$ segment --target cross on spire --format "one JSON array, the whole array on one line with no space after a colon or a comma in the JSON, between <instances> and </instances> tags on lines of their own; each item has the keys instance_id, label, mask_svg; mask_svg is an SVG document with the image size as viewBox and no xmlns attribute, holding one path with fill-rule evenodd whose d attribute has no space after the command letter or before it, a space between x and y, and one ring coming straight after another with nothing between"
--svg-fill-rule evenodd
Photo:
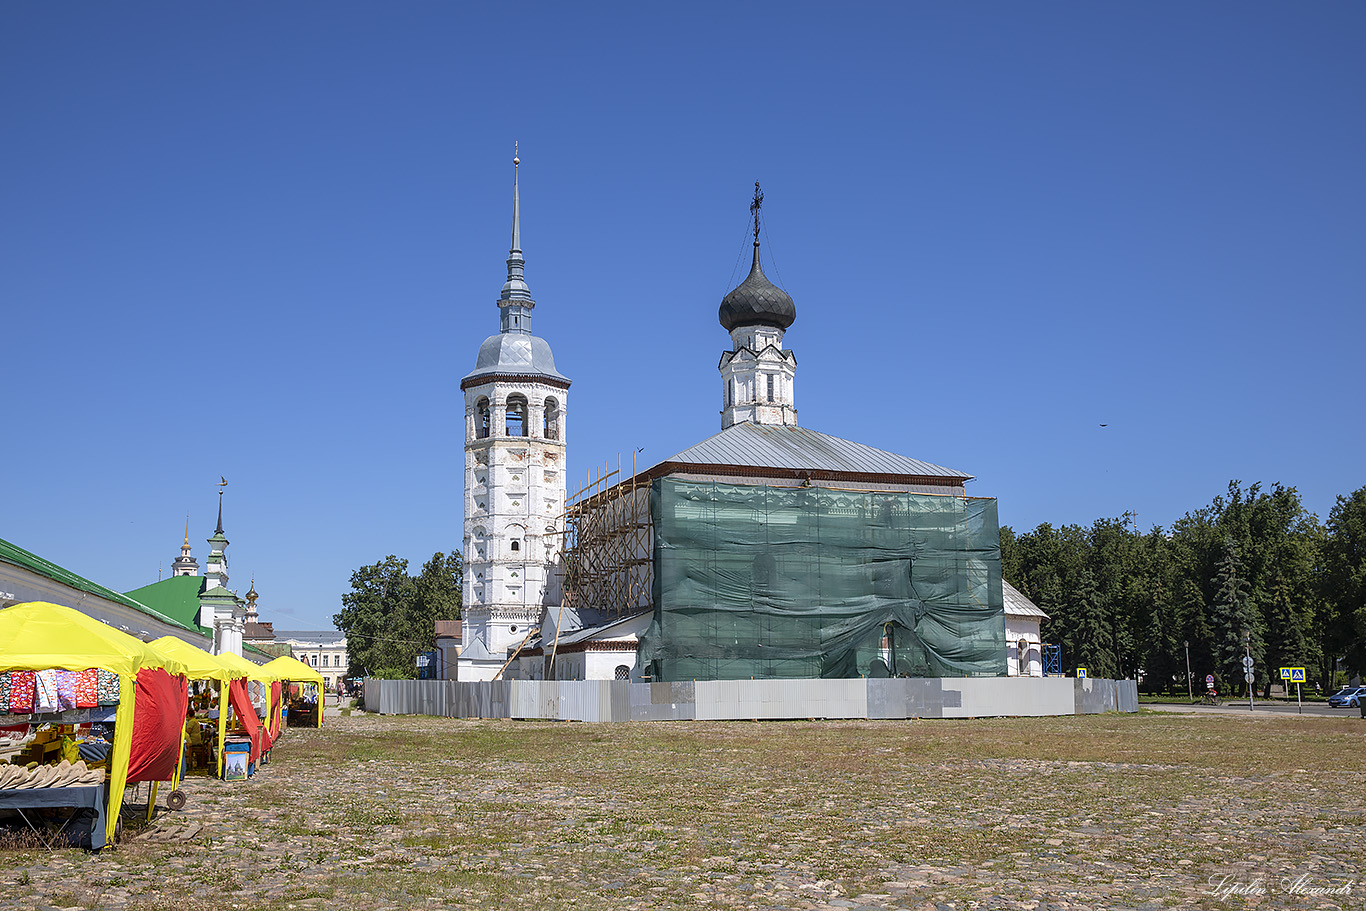
<instances>
[{"instance_id":1,"label":"cross on spire","mask_svg":"<svg viewBox=\"0 0 1366 911\"><path fill-rule=\"evenodd\" d=\"M750 210L753 214L754 218L754 242L757 247L759 241L760 226L759 223L759 215L764 196L760 188L760 184L756 180L754 196L750 206Z\"/></svg>"}]
</instances>

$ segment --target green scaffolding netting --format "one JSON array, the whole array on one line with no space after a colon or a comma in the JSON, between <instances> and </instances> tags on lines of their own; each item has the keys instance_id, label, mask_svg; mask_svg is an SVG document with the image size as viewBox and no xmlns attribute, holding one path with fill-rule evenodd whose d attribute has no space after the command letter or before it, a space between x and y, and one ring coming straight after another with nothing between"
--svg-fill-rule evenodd
<instances>
[{"instance_id":1,"label":"green scaffolding netting","mask_svg":"<svg viewBox=\"0 0 1366 911\"><path fill-rule=\"evenodd\" d=\"M897 676L996 676L1006 674L1005 637L996 500L903 492L774 487L665 479L652 482L651 512L655 533L654 619L639 645L638 664L659 680Z\"/></svg>"}]
</instances>

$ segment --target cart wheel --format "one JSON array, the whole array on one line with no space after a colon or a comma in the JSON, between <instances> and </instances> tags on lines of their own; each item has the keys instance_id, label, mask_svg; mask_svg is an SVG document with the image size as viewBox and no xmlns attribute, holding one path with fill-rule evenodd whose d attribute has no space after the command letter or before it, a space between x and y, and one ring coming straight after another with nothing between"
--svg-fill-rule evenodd
<instances>
[{"instance_id":1,"label":"cart wheel","mask_svg":"<svg viewBox=\"0 0 1366 911\"><path fill-rule=\"evenodd\" d=\"M167 796L166 801L166 805L169 810L176 811L180 810L185 806L187 799L185 794L181 789L177 789L170 792Z\"/></svg>"}]
</instances>

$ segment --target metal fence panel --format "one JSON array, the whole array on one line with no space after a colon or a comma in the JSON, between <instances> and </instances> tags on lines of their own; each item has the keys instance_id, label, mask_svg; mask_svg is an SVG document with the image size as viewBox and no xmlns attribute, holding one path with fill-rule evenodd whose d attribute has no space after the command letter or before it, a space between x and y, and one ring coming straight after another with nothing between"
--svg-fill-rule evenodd
<instances>
[{"instance_id":1,"label":"metal fence panel","mask_svg":"<svg viewBox=\"0 0 1366 911\"><path fill-rule=\"evenodd\" d=\"M643 683L620 681L514 681L364 680L363 689L366 708L385 714L416 714L469 718L504 718L602 722L610 721L837 718L868 719L1061 715L1138 711L1137 682L1094 679L1000 677L996 678L886 678L690 681Z\"/></svg>"}]
</instances>

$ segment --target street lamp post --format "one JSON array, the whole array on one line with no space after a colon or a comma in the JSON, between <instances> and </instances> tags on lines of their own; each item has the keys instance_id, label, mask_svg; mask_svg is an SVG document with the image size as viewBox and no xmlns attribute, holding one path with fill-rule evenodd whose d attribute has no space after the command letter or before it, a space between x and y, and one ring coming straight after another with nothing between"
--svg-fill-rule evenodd
<instances>
[{"instance_id":1,"label":"street lamp post","mask_svg":"<svg viewBox=\"0 0 1366 911\"><path fill-rule=\"evenodd\" d=\"M1188 687L1188 698L1193 704L1193 688L1189 658L1189 640L1182 640L1185 648L1186 672Z\"/></svg>"}]
</instances>

